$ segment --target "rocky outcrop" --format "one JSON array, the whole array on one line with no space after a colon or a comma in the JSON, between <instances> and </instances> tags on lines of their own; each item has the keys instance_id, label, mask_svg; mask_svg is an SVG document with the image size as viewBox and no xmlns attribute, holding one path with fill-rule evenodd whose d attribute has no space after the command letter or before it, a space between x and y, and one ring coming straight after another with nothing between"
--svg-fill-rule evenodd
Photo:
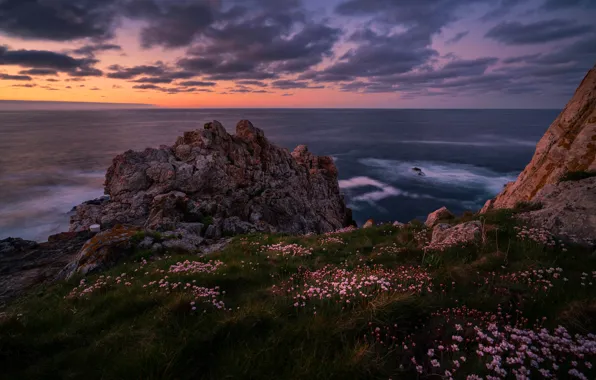
<instances>
[{"instance_id":1,"label":"rocky outcrop","mask_svg":"<svg viewBox=\"0 0 596 380\"><path fill-rule=\"evenodd\" d=\"M66 233L50 236L47 243L39 243L11 238L0 240L0 309L10 300L36 285L54 280L59 272L70 262L74 259L84 244L92 235L88 232L80 232L78 233Z\"/></svg>"},{"instance_id":2,"label":"rocky outcrop","mask_svg":"<svg viewBox=\"0 0 596 380\"><path fill-rule=\"evenodd\" d=\"M596 171L596 66L586 76L569 102L538 143L533 158L516 180L506 185L505 189L493 200L487 202L481 212L485 212L493 208L513 208L519 202L532 201L544 186L557 183L562 176L569 172L584 171Z\"/></svg>"},{"instance_id":3,"label":"rocky outcrop","mask_svg":"<svg viewBox=\"0 0 596 380\"><path fill-rule=\"evenodd\" d=\"M451 219L455 217L453 213L452 213L445 207L441 207L441 208L431 213L427 216L427 221L426 219L425 224L428 228L432 228L435 225L441 220L446 220Z\"/></svg>"},{"instance_id":4,"label":"rocky outcrop","mask_svg":"<svg viewBox=\"0 0 596 380\"><path fill-rule=\"evenodd\" d=\"M124 224L162 231L175 230L182 224L195 224L193 228L200 228L199 237L213 241L225 236L258 231L283 232L299 234L311 232L319 233L337 230L352 223L351 211L346 207L337 183L337 170L331 158L312 155L305 146L299 146L291 153L270 143L265 137L263 131L253 126L248 120L239 121L234 135L229 135L217 120L204 125L204 129L184 133L172 147L165 146L140 152L128 151L116 157L106 174L105 191L110 199L77 206L71 221L71 231L86 230L91 224L99 224L106 229L118 224Z\"/></svg>"},{"instance_id":5,"label":"rocky outcrop","mask_svg":"<svg viewBox=\"0 0 596 380\"><path fill-rule=\"evenodd\" d=\"M540 209L520 214L517 216L531 225L544 228L556 236L564 237L574 242L592 244L596 243L596 176L585 180L563 182L556 184L547 185L537 193L533 201Z\"/></svg>"}]
</instances>

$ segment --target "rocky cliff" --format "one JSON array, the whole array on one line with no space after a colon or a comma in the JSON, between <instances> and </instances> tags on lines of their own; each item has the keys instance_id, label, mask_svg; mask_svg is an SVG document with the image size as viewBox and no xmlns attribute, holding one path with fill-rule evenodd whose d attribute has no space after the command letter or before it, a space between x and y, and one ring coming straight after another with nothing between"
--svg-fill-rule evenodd
<instances>
[{"instance_id":1,"label":"rocky cliff","mask_svg":"<svg viewBox=\"0 0 596 380\"><path fill-rule=\"evenodd\" d=\"M487 202L481 212L484 212L492 208L512 208L519 202L531 201L545 185L557 183L562 176L569 172L582 171L596 171L596 65L585 77L577 89L575 94L538 143L533 158L516 180L506 185L505 189L494 199Z\"/></svg>"},{"instance_id":2,"label":"rocky cliff","mask_svg":"<svg viewBox=\"0 0 596 380\"><path fill-rule=\"evenodd\" d=\"M224 236L259 231L284 232L296 234L311 232L322 233L352 224L351 211L346 207L338 186L336 166L330 157L312 155L305 146L298 146L292 153L270 143L261 131L245 119L238 123L235 135L228 134L222 125L216 121L205 124L204 129L184 133L173 146L162 146L158 149L147 149L142 152L128 151L116 157L106 174L105 191L110 199L99 202L88 202L76 207L75 215L71 219L71 231L81 231L96 223L106 229L120 223L154 230L172 230L181 228L192 230L196 246L203 239L216 239Z\"/></svg>"}]
</instances>

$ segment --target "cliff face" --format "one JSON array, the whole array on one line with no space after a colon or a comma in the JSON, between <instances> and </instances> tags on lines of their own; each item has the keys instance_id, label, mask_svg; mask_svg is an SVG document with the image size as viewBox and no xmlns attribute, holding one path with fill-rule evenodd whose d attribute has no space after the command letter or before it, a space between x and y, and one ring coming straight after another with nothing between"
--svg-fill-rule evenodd
<instances>
[{"instance_id":1,"label":"cliff face","mask_svg":"<svg viewBox=\"0 0 596 380\"><path fill-rule=\"evenodd\" d=\"M538 143L533 158L515 182L509 183L501 193L493 200L488 201L482 210L484 212L492 208L511 208L521 201L531 201L545 185L556 183L565 173L577 171L596 171L596 65L585 77L572 98Z\"/></svg>"},{"instance_id":2,"label":"cliff face","mask_svg":"<svg viewBox=\"0 0 596 380\"><path fill-rule=\"evenodd\" d=\"M162 146L158 149L147 149L142 152L128 151L116 157L106 174L105 191L110 197L109 201L83 204L76 207L76 214L71 219L71 231L83 230L96 223L101 224L103 228L123 223L156 230L172 230L182 226L207 239L256 231L273 231L293 233L328 232L351 224L351 211L346 207L337 183L337 170L331 158L312 155L305 146L299 146L291 153L270 143L265 137L263 131L253 126L248 120L238 122L235 135L229 135L217 120L206 124L204 129L185 133L173 146Z\"/></svg>"}]
</instances>

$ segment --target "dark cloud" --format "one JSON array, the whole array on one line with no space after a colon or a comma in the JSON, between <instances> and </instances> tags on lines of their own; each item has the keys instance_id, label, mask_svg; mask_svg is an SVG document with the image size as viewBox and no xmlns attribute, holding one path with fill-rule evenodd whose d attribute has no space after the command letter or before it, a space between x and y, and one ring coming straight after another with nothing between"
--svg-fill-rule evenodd
<instances>
[{"instance_id":1,"label":"dark cloud","mask_svg":"<svg viewBox=\"0 0 596 380\"><path fill-rule=\"evenodd\" d=\"M169 94L185 93L202 92L214 92L209 89L200 89L181 87L161 87L156 85L148 84L140 85L133 86L133 89L144 90L152 90L162 92Z\"/></svg>"},{"instance_id":2,"label":"dark cloud","mask_svg":"<svg viewBox=\"0 0 596 380\"><path fill-rule=\"evenodd\" d=\"M469 34L469 31L463 31L456 34L456 35L451 38L447 40L446 39L446 44L454 44L458 42L463 39L463 38Z\"/></svg>"},{"instance_id":3,"label":"dark cloud","mask_svg":"<svg viewBox=\"0 0 596 380\"><path fill-rule=\"evenodd\" d=\"M312 86L307 82L302 81L284 80L279 80L271 83L271 86L278 89L307 89L305 88L313 89L317 89L324 88L324 86Z\"/></svg>"},{"instance_id":4,"label":"dark cloud","mask_svg":"<svg viewBox=\"0 0 596 380\"><path fill-rule=\"evenodd\" d=\"M596 3L592 0L546 0L543 5L542 8L549 11L554 11L572 8L596 8Z\"/></svg>"},{"instance_id":5,"label":"dark cloud","mask_svg":"<svg viewBox=\"0 0 596 380\"><path fill-rule=\"evenodd\" d=\"M0 79L4 80L8 80L27 81L31 81L32 79L32 77L25 75L12 75L0 73Z\"/></svg>"},{"instance_id":6,"label":"dark cloud","mask_svg":"<svg viewBox=\"0 0 596 380\"><path fill-rule=\"evenodd\" d=\"M72 51L72 53L76 54L89 56L93 57L97 52L110 51L122 51L122 47L118 45L114 44L106 43L101 43L97 44L91 45L86 45L82 47Z\"/></svg>"},{"instance_id":7,"label":"dark cloud","mask_svg":"<svg viewBox=\"0 0 596 380\"><path fill-rule=\"evenodd\" d=\"M167 68L163 65L143 65L126 68L119 65L113 65L107 68L113 72L107 74L107 78L120 79L131 79L138 76L143 75L161 76L167 72Z\"/></svg>"},{"instance_id":8,"label":"dark cloud","mask_svg":"<svg viewBox=\"0 0 596 380\"><path fill-rule=\"evenodd\" d=\"M542 54L538 53L536 54L524 55L502 59L502 62L506 64L513 64L526 62L535 60L537 58Z\"/></svg>"},{"instance_id":9,"label":"dark cloud","mask_svg":"<svg viewBox=\"0 0 596 380\"><path fill-rule=\"evenodd\" d=\"M13 87L17 87L28 88L32 88L38 86L35 84L15 84L11 86Z\"/></svg>"},{"instance_id":10,"label":"dark cloud","mask_svg":"<svg viewBox=\"0 0 596 380\"><path fill-rule=\"evenodd\" d=\"M73 87L69 86L64 87L67 89L71 89Z\"/></svg>"},{"instance_id":11,"label":"dark cloud","mask_svg":"<svg viewBox=\"0 0 596 380\"><path fill-rule=\"evenodd\" d=\"M52 79L46 79L47 82L59 82L59 80L51 78Z\"/></svg>"},{"instance_id":12,"label":"dark cloud","mask_svg":"<svg viewBox=\"0 0 596 380\"><path fill-rule=\"evenodd\" d=\"M551 19L527 24L523 24L519 22L504 22L499 24L488 31L485 36L503 43L509 45L537 44L550 42L585 35L594 31L594 26L578 24L575 21L562 19Z\"/></svg>"},{"instance_id":13,"label":"dark cloud","mask_svg":"<svg viewBox=\"0 0 596 380\"><path fill-rule=\"evenodd\" d=\"M514 8L518 5L527 2L527 0L500 0L494 2L495 7L488 12L479 19L484 22L499 19L509 14L512 10Z\"/></svg>"},{"instance_id":14,"label":"dark cloud","mask_svg":"<svg viewBox=\"0 0 596 380\"><path fill-rule=\"evenodd\" d=\"M58 75L58 71L51 69L31 69L27 70L23 70L19 72L20 74L27 75Z\"/></svg>"},{"instance_id":15,"label":"dark cloud","mask_svg":"<svg viewBox=\"0 0 596 380\"><path fill-rule=\"evenodd\" d=\"M284 97L292 96L295 94L289 93L285 93L280 96Z\"/></svg>"},{"instance_id":16,"label":"dark cloud","mask_svg":"<svg viewBox=\"0 0 596 380\"><path fill-rule=\"evenodd\" d=\"M103 39L111 37L117 11L118 0L79 0L75 1L61 0L1 0L0 5L0 31L10 36L25 38L64 41L83 38L90 38Z\"/></svg>"},{"instance_id":17,"label":"dark cloud","mask_svg":"<svg viewBox=\"0 0 596 380\"><path fill-rule=\"evenodd\" d=\"M179 84L180 86L189 87L209 87L214 86L217 84L215 82L197 81L187 81L183 82L180 82Z\"/></svg>"},{"instance_id":18,"label":"dark cloud","mask_svg":"<svg viewBox=\"0 0 596 380\"><path fill-rule=\"evenodd\" d=\"M167 84L172 82L173 81L171 78L157 77L144 77L135 80L132 82L141 83L164 84Z\"/></svg>"},{"instance_id":19,"label":"dark cloud","mask_svg":"<svg viewBox=\"0 0 596 380\"><path fill-rule=\"evenodd\" d=\"M24 67L40 69L50 69L67 73L72 76L101 76L102 72L92 66L98 62L92 59L76 59L68 55L49 51L31 50L9 50L8 48L0 46L0 65L14 65Z\"/></svg>"},{"instance_id":20,"label":"dark cloud","mask_svg":"<svg viewBox=\"0 0 596 380\"><path fill-rule=\"evenodd\" d=\"M96 91L100 91L101 89L97 87L94 87L89 90Z\"/></svg>"}]
</instances>

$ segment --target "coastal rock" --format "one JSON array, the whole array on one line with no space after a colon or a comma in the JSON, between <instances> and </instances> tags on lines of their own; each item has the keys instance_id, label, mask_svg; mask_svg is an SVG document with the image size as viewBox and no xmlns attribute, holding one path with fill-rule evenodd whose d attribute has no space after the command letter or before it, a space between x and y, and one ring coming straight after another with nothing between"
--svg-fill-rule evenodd
<instances>
[{"instance_id":1,"label":"coastal rock","mask_svg":"<svg viewBox=\"0 0 596 380\"><path fill-rule=\"evenodd\" d=\"M557 183L561 177L570 172L583 171L596 171L596 66L587 73L574 95L538 143L532 160L518 177L516 181L508 183L503 191L493 200L489 202L483 207L482 213L494 208L513 208L519 202L525 202L533 200L541 189L547 185Z\"/></svg>"},{"instance_id":2,"label":"coastal rock","mask_svg":"<svg viewBox=\"0 0 596 380\"><path fill-rule=\"evenodd\" d=\"M441 207L441 208L429 214L426 220L425 225L430 228L432 228L438 221L442 220L451 219L455 217L446 207Z\"/></svg>"},{"instance_id":3,"label":"coastal rock","mask_svg":"<svg viewBox=\"0 0 596 380\"><path fill-rule=\"evenodd\" d=\"M75 233L66 233L50 236L48 242L40 243L9 238L1 241L0 246L4 251L0 256L0 308L10 300L36 285L53 281L64 266L74 259L84 244L92 235L87 231Z\"/></svg>"},{"instance_id":4,"label":"coastal rock","mask_svg":"<svg viewBox=\"0 0 596 380\"><path fill-rule=\"evenodd\" d=\"M147 149L141 152L128 151L116 157L106 175L105 192L110 198L105 202L78 205L71 219L71 231L85 230L92 224L101 224L102 228L110 228L120 223L161 231L172 230L185 223L200 223L206 226L200 236L213 240L222 236L256 231L281 232L300 234L311 232L320 233L337 230L352 223L351 211L346 207L337 183L337 169L330 157L315 156L302 144L291 153L270 143L261 129L255 128L247 119L239 122L234 135L229 135L218 121L205 124L204 129L184 133L172 147L163 146L158 149Z\"/></svg>"},{"instance_id":5,"label":"coastal rock","mask_svg":"<svg viewBox=\"0 0 596 380\"><path fill-rule=\"evenodd\" d=\"M98 233L86 242L74 260L64 267L62 271L58 274L57 278L62 279L68 279L77 273L84 275L96 271L104 269L117 262L120 257L124 256L131 247L131 237L140 230L137 228L133 228L119 225L111 229Z\"/></svg>"},{"instance_id":6,"label":"coastal rock","mask_svg":"<svg viewBox=\"0 0 596 380\"><path fill-rule=\"evenodd\" d=\"M542 207L538 210L522 213L517 216L533 226L547 229L551 233L557 236L566 238L575 242L592 244L596 243L596 177L575 181L568 181L555 184L547 185L539 191L533 201Z\"/></svg>"}]
</instances>

